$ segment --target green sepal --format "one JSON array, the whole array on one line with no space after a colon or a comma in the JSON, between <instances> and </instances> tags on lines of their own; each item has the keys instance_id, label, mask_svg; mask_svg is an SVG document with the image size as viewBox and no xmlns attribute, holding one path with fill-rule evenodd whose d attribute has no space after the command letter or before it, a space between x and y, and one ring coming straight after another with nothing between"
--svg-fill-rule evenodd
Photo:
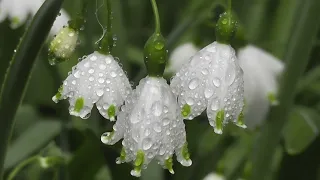
<instances>
[{"instance_id":1,"label":"green sepal","mask_svg":"<svg viewBox=\"0 0 320 180\"><path fill-rule=\"evenodd\" d=\"M144 47L144 60L149 76L158 77L162 77L164 72L168 57L168 52L166 48L166 43L164 37L159 33L155 32L147 41Z\"/></svg>"},{"instance_id":2,"label":"green sepal","mask_svg":"<svg viewBox=\"0 0 320 180\"><path fill-rule=\"evenodd\" d=\"M226 44L230 44L232 38L235 36L237 28L237 21L233 14L232 13L228 13L226 12L222 14L221 14L219 19L216 25L216 39L219 43Z\"/></svg>"}]
</instances>

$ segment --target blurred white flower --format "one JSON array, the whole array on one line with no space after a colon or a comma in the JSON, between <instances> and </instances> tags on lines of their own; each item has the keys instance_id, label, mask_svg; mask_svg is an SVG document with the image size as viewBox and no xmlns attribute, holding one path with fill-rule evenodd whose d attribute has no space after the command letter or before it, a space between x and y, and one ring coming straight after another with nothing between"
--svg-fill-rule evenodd
<instances>
[{"instance_id":1,"label":"blurred white flower","mask_svg":"<svg viewBox=\"0 0 320 180\"><path fill-rule=\"evenodd\" d=\"M244 103L244 93L243 72L239 65L238 61L233 48L229 45L222 44L214 42L201 50L192 57L180 70L172 79L171 84L173 91L178 97L178 103L182 109L182 113L183 117L190 120L199 115L206 109L210 125L213 126L216 133L221 134L224 125L231 121L237 125L244 128L246 127L243 123L243 116L242 112Z\"/></svg>"},{"instance_id":2,"label":"blurred white flower","mask_svg":"<svg viewBox=\"0 0 320 180\"><path fill-rule=\"evenodd\" d=\"M203 180L225 180L225 177L219 174L212 172L213 173L209 173Z\"/></svg>"},{"instance_id":3,"label":"blurred white flower","mask_svg":"<svg viewBox=\"0 0 320 180\"><path fill-rule=\"evenodd\" d=\"M186 140L185 126L178 106L175 97L165 79L156 77L150 77L148 76L140 81L139 85L136 88L128 97L125 101L125 105L121 107L121 111L112 132L105 133L101 136L101 140L103 143L111 145L123 138L122 144L123 148L120 156L117 160L117 163L128 162L134 161L134 168L131 172L132 175L137 177L141 175L141 168L146 168L150 161L155 158L163 167L167 169L173 174L174 172L172 168L172 159L173 153L175 153L179 162L185 166L190 166L192 163L189 156Z\"/></svg>"},{"instance_id":4,"label":"blurred white flower","mask_svg":"<svg viewBox=\"0 0 320 180\"><path fill-rule=\"evenodd\" d=\"M4 21L7 17L11 22L11 26L12 28L16 28L20 26L25 23L29 16L32 17L34 16L44 1L42 0L1 0L0 3L0 22ZM52 35L56 34L59 30L61 28L65 25L67 25L68 20L70 19L67 13L63 10L61 10L61 15L57 17L51 30L51 35Z\"/></svg>"},{"instance_id":5,"label":"blurred white flower","mask_svg":"<svg viewBox=\"0 0 320 180\"><path fill-rule=\"evenodd\" d=\"M244 79L245 89L244 93L246 105L244 115L245 122L248 127L252 129L260 125L266 117L270 105L277 105L276 96L278 88L277 78L281 73L283 71L284 65L281 61L269 53L259 48L252 45L248 45L243 48L239 50L238 55L240 65L244 72Z\"/></svg>"},{"instance_id":6,"label":"blurred white flower","mask_svg":"<svg viewBox=\"0 0 320 180\"><path fill-rule=\"evenodd\" d=\"M184 63L186 63L189 59L191 57L199 51L199 47L198 49L193 43L189 42L186 43L181 45L174 49L171 54L169 58L168 66L165 70L165 73L175 73L180 70Z\"/></svg>"},{"instance_id":7,"label":"blurred white flower","mask_svg":"<svg viewBox=\"0 0 320 180\"><path fill-rule=\"evenodd\" d=\"M78 116L84 119L89 117L92 108L95 102L101 115L107 119L114 120L115 116L117 115L118 109L123 103L125 99L132 90L128 79L116 60L110 55L105 55L98 52L94 52L88 56L83 57L83 60L78 63L73 69L59 90L59 92L52 98L54 102L58 103L58 100L69 98L70 107L69 108L70 115Z\"/></svg>"}]
</instances>

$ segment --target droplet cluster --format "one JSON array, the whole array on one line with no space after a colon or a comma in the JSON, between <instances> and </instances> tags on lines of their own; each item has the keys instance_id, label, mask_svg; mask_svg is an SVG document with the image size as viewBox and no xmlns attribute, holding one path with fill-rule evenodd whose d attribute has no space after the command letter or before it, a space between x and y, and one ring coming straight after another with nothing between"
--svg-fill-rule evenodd
<instances>
[{"instance_id":1,"label":"droplet cluster","mask_svg":"<svg viewBox=\"0 0 320 180\"><path fill-rule=\"evenodd\" d=\"M201 50L192 57L190 59L171 80L171 86L174 92L178 97L178 103L183 110L187 107L191 109L190 113L181 112L185 119L190 119L190 120L199 115L206 109L210 125L214 127L216 133L222 133L222 129L217 128L216 120L218 112L221 111L219 115L223 114L223 117L219 117L222 121L223 125L227 124L230 121L237 123L238 117L242 111L244 105L244 101L243 97L244 91L243 72L239 65L233 49L230 45L226 45L214 42Z\"/></svg>"},{"instance_id":2,"label":"droplet cluster","mask_svg":"<svg viewBox=\"0 0 320 180\"><path fill-rule=\"evenodd\" d=\"M172 92L169 86L163 78L147 77L142 79L136 89L129 95L125 101L125 105L121 107L121 112L120 112L116 123L113 128L113 132L108 132L102 135L101 140L106 144L113 144L123 138L122 144L126 155L125 158L119 158L117 163L126 162L137 161L138 154L144 153L143 159L142 168L146 168L149 162L153 159L157 159L162 166L172 172L172 157L174 153L177 155L177 159L183 166L191 166L191 161L188 155L186 144L186 137L185 126L182 118L180 115L180 109L177 104L175 95ZM140 169L135 164L135 169L130 173L135 176L140 176Z\"/></svg>"},{"instance_id":3,"label":"droplet cluster","mask_svg":"<svg viewBox=\"0 0 320 180\"><path fill-rule=\"evenodd\" d=\"M118 111L119 107L123 104L124 100L132 90L128 79L116 60L110 55L103 55L98 52L94 52L88 56L85 56L77 65L73 67L72 71L64 82L58 93L53 97L53 101L57 102L61 99L65 99L69 98L70 107L68 108L71 115L79 116L85 119L89 117L92 108L95 102L97 107L97 108L102 116L113 121ZM84 100L79 101L80 98Z\"/></svg>"},{"instance_id":4,"label":"droplet cluster","mask_svg":"<svg viewBox=\"0 0 320 180\"><path fill-rule=\"evenodd\" d=\"M78 39L78 36L79 32L67 26L63 28L59 31L59 32L54 38L51 42L49 48L49 62L52 66L53 65L59 62L69 59L74 51L76 47Z\"/></svg>"}]
</instances>

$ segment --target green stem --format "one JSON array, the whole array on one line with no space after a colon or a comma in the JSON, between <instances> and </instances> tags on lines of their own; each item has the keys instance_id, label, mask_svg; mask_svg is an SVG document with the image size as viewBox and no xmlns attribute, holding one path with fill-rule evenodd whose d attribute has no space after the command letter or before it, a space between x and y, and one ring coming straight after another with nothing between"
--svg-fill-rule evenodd
<instances>
[{"instance_id":1,"label":"green stem","mask_svg":"<svg viewBox=\"0 0 320 180\"><path fill-rule=\"evenodd\" d=\"M11 134L12 129L14 124L14 117L16 113L18 107L23 99L24 91L27 85L27 83L31 74L32 68L36 58L42 46L45 41L53 23L56 17L60 10L63 0L46 0L40 8L36 14L31 24L23 36L21 41L14 56L10 62L10 66L8 67L6 75L1 88L0 97L0 117L1 115L0 125L0 180L2 180L3 166L8 144Z\"/></svg>"},{"instance_id":2,"label":"green stem","mask_svg":"<svg viewBox=\"0 0 320 180\"><path fill-rule=\"evenodd\" d=\"M228 0L228 13L231 14L232 12L232 0Z\"/></svg>"},{"instance_id":3,"label":"green stem","mask_svg":"<svg viewBox=\"0 0 320 180\"><path fill-rule=\"evenodd\" d=\"M289 112L292 105L295 94L294 88L295 89L299 78L306 68L313 45L313 41L316 37L320 24L320 16L317 14L320 7L320 0L308 0L301 3L296 14L296 25L293 31L286 56L286 66L285 71L283 74L282 81L279 92L279 100L280 104L277 106L272 108L268 118L269 120L261 130L261 132L258 137L253 155L253 166L254 164L253 173L251 179L255 180L259 179L263 180L270 171L272 158L282 135L282 130L285 124Z\"/></svg>"},{"instance_id":4,"label":"green stem","mask_svg":"<svg viewBox=\"0 0 320 180\"><path fill-rule=\"evenodd\" d=\"M112 15L111 4L110 0L106 0L107 12L107 18L108 16L106 30L104 28L104 33L105 33L103 38L102 39L100 43L100 46L98 51L103 54L109 55L110 54L114 43L113 40L113 35L111 30L112 28Z\"/></svg>"},{"instance_id":5,"label":"green stem","mask_svg":"<svg viewBox=\"0 0 320 180\"><path fill-rule=\"evenodd\" d=\"M155 26L155 31L156 33L160 33L161 32L160 25L160 19L157 6L156 1L157 0L150 0L152 5L153 10L155 18L156 28Z\"/></svg>"},{"instance_id":6,"label":"green stem","mask_svg":"<svg viewBox=\"0 0 320 180\"><path fill-rule=\"evenodd\" d=\"M13 180L16 175L26 166L29 164L31 164L33 162L38 160L39 158L39 156L37 155L32 157L31 157L25 160L18 165L9 175L7 179L8 180Z\"/></svg>"}]
</instances>

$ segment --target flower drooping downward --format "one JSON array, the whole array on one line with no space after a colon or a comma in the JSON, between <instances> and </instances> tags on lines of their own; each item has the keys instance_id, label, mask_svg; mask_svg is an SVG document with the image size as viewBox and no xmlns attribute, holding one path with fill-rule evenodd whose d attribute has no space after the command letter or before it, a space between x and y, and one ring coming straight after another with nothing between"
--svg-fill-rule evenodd
<instances>
[{"instance_id":1,"label":"flower drooping downward","mask_svg":"<svg viewBox=\"0 0 320 180\"><path fill-rule=\"evenodd\" d=\"M118 119L111 132L104 133L101 137L101 141L106 144L113 144L123 138L122 144L123 146L120 156L117 160L117 163L128 162L133 162L134 169L131 171L131 175L139 177L142 169L146 167L154 158L165 168L169 170L173 175L173 154L175 153L179 162L185 166L190 166L192 163L187 147L185 127L183 120L180 114L180 109L177 104L176 97L173 93L170 87L162 76L164 71L167 60L167 51L165 45L165 41L160 31L160 23L156 3L152 0L152 3L156 21L156 29L154 33L148 40L144 48L144 61L148 72L148 76L142 79L136 89L129 95L125 101L125 105L121 107L121 111L119 114Z\"/></svg>"},{"instance_id":2,"label":"flower drooping downward","mask_svg":"<svg viewBox=\"0 0 320 180\"><path fill-rule=\"evenodd\" d=\"M126 99L125 104L122 108L117 121L113 128L113 132L108 132L102 135L101 139L103 143L112 145L123 138L122 144L123 148L121 155L117 160L117 163L128 162L134 161L134 168L131 173L134 176L140 176L141 168L146 168L149 163L152 159L157 159L161 165L172 173L174 173L172 167L172 156L175 153L179 162L185 166L190 166L192 163L189 156L186 141L186 137L185 126L182 119L179 115L180 113L176 101L176 99L169 86L163 78L153 77L147 77L142 79L131 95Z\"/></svg>"},{"instance_id":3,"label":"flower drooping downward","mask_svg":"<svg viewBox=\"0 0 320 180\"><path fill-rule=\"evenodd\" d=\"M95 102L101 115L110 120L114 120L119 107L123 104L124 100L131 91L131 87L128 79L116 60L110 55L106 55L96 51L88 56L86 56L75 66L74 66L72 71L64 82L59 91L52 99L56 102L59 100L69 98L70 107L69 108L70 115L78 116L84 119L89 117L92 108Z\"/></svg>"},{"instance_id":4,"label":"flower drooping downward","mask_svg":"<svg viewBox=\"0 0 320 180\"><path fill-rule=\"evenodd\" d=\"M214 42L201 50L192 57L180 70L174 77L171 82L171 86L174 92L178 97L178 102L182 110L181 114L185 118L190 120L199 115L206 109L210 125L213 126L216 133L221 134L224 125L231 121L237 125L244 128L246 127L243 123L243 115L242 111L244 104L244 91L243 72L239 65L239 63L234 50L231 46L225 43L229 37L225 34L224 21L228 22L230 17L228 14L223 14L218 23L222 23L222 27L217 27L217 33L218 42Z\"/></svg>"},{"instance_id":5,"label":"flower drooping downward","mask_svg":"<svg viewBox=\"0 0 320 180\"><path fill-rule=\"evenodd\" d=\"M270 105L277 105L276 94L277 94L278 86L277 78L278 78L283 70L284 66L282 62L272 55L265 51L259 48L252 45L248 45L238 51L238 56L240 65L244 71L244 94L246 102L246 105L244 113L245 115L245 121L248 127L252 129L262 124L265 119L269 109Z\"/></svg>"}]
</instances>

